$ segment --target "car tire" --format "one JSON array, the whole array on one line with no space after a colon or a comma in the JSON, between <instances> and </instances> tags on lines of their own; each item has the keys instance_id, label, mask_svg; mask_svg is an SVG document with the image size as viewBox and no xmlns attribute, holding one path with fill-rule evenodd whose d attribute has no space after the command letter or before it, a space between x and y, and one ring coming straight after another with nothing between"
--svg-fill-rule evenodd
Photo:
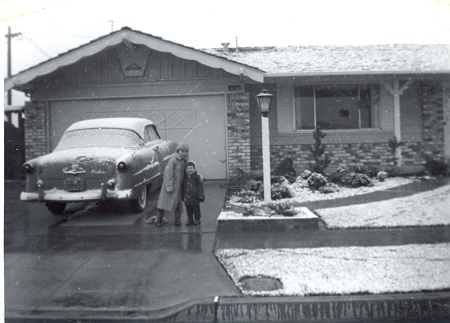
<instances>
[{"instance_id":1,"label":"car tire","mask_svg":"<svg viewBox=\"0 0 450 323\"><path fill-rule=\"evenodd\" d=\"M148 187L144 186L140 189L139 196L139 197L130 201L131 207L133 213L139 213L143 211L144 210L147 203L147 188Z\"/></svg>"},{"instance_id":2,"label":"car tire","mask_svg":"<svg viewBox=\"0 0 450 323\"><path fill-rule=\"evenodd\" d=\"M46 206L50 212L54 215L63 215L66 205L66 203L54 202L48 202L47 201Z\"/></svg>"}]
</instances>

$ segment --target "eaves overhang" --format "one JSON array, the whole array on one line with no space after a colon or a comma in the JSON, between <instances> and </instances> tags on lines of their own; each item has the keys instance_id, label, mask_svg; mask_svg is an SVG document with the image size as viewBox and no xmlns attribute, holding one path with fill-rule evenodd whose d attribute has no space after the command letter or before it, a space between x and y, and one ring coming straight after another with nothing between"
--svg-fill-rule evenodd
<instances>
[{"instance_id":1,"label":"eaves overhang","mask_svg":"<svg viewBox=\"0 0 450 323\"><path fill-rule=\"evenodd\" d=\"M229 60L225 58L206 53L180 44L175 43L125 27L118 31L102 37L60 55L21 72L4 80L5 90L18 89L23 90L28 87L27 84L36 78L54 72L59 68L73 64L82 59L96 54L108 47L120 44L122 42L129 42L133 44L144 45L151 49L162 52L170 53L182 59L193 60L212 68L220 68L231 74L245 77L261 83L264 81L264 71L254 67Z\"/></svg>"},{"instance_id":2,"label":"eaves overhang","mask_svg":"<svg viewBox=\"0 0 450 323\"><path fill-rule=\"evenodd\" d=\"M362 75L360 76L369 75L392 76L399 76L403 75L407 76L412 75L446 75L450 76L450 70L394 70L372 71L366 70L368 71L337 71L303 72L281 73L264 73L264 80L276 78L310 77L319 76L343 76Z\"/></svg>"}]
</instances>

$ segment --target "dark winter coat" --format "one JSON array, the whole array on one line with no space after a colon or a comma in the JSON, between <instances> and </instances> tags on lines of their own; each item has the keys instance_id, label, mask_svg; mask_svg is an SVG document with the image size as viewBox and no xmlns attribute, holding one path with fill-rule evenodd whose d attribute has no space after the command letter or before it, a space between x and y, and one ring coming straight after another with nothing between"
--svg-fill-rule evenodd
<instances>
[{"instance_id":1,"label":"dark winter coat","mask_svg":"<svg viewBox=\"0 0 450 323\"><path fill-rule=\"evenodd\" d=\"M169 159L164 172L164 177L163 182L157 204L157 208L170 211L175 211L181 203L182 199L182 194L181 190L182 188L183 178L185 174L185 162L176 151L173 156Z\"/></svg>"},{"instance_id":2,"label":"dark winter coat","mask_svg":"<svg viewBox=\"0 0 450 323\"><path fill-rule=\"evenodd\" d=\"M203 183L203 178L195 171L192 175L185 174L183 181L183 200L186 205L197 205L205 200L205 197Z\"/></svg>"}]
</instances>

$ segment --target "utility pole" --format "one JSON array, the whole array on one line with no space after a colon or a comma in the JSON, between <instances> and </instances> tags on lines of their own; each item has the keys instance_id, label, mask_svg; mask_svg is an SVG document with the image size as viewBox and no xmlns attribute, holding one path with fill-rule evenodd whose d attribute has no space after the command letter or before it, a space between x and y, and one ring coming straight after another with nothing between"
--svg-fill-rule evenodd
<instances>
[{"instance_id":1,"label":"utility pole","mask_svg":"<svg viewBox=\"0 0 450 323\"><path fill-rule=\"evenodd\" d=\"M9 25L8 30L8 34L4 36L7 38L8 38L7 51L7 61L8 59L7 66L7 77L9 78L11 75L11 38L16 37L21 35L21 33L11 33L11 28ZM12 90L8 90L7 93L7 105L11 105L12 104L11 91Z\"/></svg>"},{"instance_id":2,"label":"utility pole","mask_svg":"<svg viewBox=\"0 0 450 323\"><path fill-rule=\"evenodd\" d=\"M113 28L114 22L114 20L109 20L110 23L111 21L111 32L115 31L114 30L114 26Z\"/></svg>"}]
</instances>

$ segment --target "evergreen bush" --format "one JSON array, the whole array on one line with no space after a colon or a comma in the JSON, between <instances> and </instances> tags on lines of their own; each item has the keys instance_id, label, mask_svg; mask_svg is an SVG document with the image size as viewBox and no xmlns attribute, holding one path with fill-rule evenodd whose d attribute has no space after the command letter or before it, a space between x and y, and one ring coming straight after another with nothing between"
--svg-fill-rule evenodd
<instances>
[{"instance_id":1,"label":"evergreen bush","mask_svg":"<svg viewBox=\"0 0 450 323\"><path fill-rule=\"evenodd\" d=\"M426 162L424 166L428 173L434 176L447 176L448 174L449 165L444 162L440 161L433 160L431 157L426 156L425 158Z\"/></svg>"},{"instance_id":2,"label":"evergreen bush","mask_svg":"<svg viewBox=\"0 0 450 323\"><path fill-rule=\"evenodd\" d=\"M318 125L313 133L314 146L310 146L309 149L316 163L311 163L309 164L311 171L318 173L323 174L324 170L330 165L331 160L328 154L324 154L325 149L325 145L322 144L322 140L327 134L321 131Z\"/></svg>"}]
</instances>

